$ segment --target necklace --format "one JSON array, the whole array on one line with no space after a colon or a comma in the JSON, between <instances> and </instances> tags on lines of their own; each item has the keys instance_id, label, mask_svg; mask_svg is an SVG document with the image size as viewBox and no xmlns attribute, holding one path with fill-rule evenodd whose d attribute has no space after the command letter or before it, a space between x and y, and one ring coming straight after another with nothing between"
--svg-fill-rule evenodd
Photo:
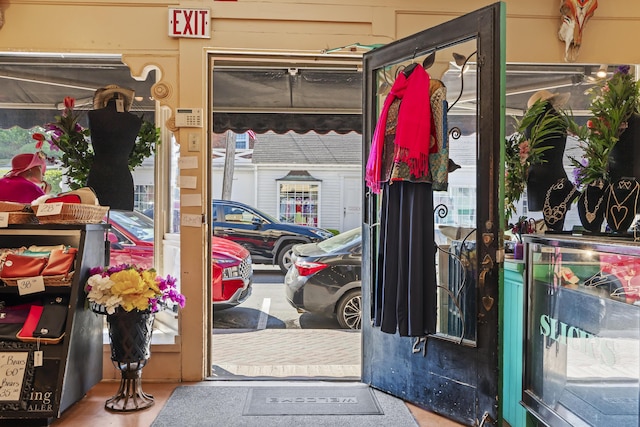
<instances>
[{"instance_id":1,"label":"necklace","mask_svg":"<svg viewBox=\"0 0 640 427\"><path fill-rule=\"evenodd\" d=\"M564 218L567 210L567 203L572 200L577 190L573 185L571 190L563 201L556 206L550 206L550 196L555 191L564 189L564 184L567 178L562 178L549 188L546 194L543 206L543 214L546 221L549 225L553 225Z\"/></svg>"},{"instance_id":2,"label":"necklace","mask_svg":"<svg viewBox=\"0 0 640 427\"><path fill-rule=\"evenodd\" d=\"M609 192L608 203L608 210L613 220L616 229L620 229L620 225L625 219L629 213L629 209L625 204L634 193L636 193L640 185L636 180L635 185L631 186L634 181L630 180L621 180L618 183L618 189L626 190L630 190L626 197L621 201L619 201L614 188ZM633 214L635 215L637 200L637 194L634 204ZM610 204L612 195L615 202L615 204Z\"/></svg>"},{"instance_id":3,"label":"necklace","mask_svg":"<svg viewBox=\"0 0 640 427\"><path fill-rule=\"evenodd\" d=\"M591 213L589 210L587 196L588 192L588 188L586 188L584 194L585 219L589 222L587 223L592 223L596 218L596 213L598 212L603 199L604 199L603 194L601 194L596 205Z\"/></svg>"}]
</instances>

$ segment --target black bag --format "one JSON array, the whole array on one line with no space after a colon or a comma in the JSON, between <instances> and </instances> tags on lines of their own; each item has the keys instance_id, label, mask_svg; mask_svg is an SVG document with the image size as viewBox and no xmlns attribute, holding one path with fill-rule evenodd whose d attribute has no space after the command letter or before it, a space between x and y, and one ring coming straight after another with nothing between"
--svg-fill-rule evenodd
<instances>
[{"instance_id":1,"label":"black bag","mask_svg":"<svg viewBox=\"0 0 640 427\"><path fill-rule=\"evenodd\" d=\"M68 307L66 305L55 303L44 304L40 319L33 333L33 337L40 338L52 338L54 339L59 338L63 335L68 311Z\"/></svg>"}]
</instances>

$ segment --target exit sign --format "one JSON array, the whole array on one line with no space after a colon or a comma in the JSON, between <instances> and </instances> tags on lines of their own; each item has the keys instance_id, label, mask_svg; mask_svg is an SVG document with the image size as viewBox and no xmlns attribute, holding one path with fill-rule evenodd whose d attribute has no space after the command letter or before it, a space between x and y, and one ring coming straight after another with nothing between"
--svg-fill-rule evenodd
<instances>
[{"instance_id":1,"label":"exit sign","mask_svg":"<svg viewBox=\"0 0 640 427\"><path fill-rule=\"evenodd\" d=\"M210 38L210 9L170 8L169 8L168 23L168 33L170 37L199 38Z\"/></svg>"}]
</instances>

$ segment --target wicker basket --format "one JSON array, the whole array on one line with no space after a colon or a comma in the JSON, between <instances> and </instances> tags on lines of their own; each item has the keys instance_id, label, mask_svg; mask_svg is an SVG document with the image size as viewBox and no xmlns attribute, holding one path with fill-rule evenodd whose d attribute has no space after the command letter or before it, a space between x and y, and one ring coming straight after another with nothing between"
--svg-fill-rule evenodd
<instances>
[{"instance_id":1,"label":"wicker basket","mask_svg":"<svg viewBox=\"0 0 640 427\"><path fill-rule=\"evenodd\" d=\"M63 275L43 276L43 280L45 287L71 287L74 272L73 271ZM19 280L27 279L26 278L2 278L1 280L8 286L17 286Z\"/></svg>"},{"instance_id":2,"label":"wicker basket","mask_svg":"<svg viewBox=\"0 0 640 427\"><path fill-rule=\"evenodd\" d=\"M38 223L37 217L31 212L9 212L8 219L8 224L34 224Z\"/></svg>"},{"instance_id":3,"label":"wicker basket","mask_svg":"<svg viewBox=\"0 0 640 427\"><path fill-rule=\"evenodd\" d=\"M24 224L39 223L33 212L30 206L23 203L10 202L0 201L0 212L4 212L8 213L8 224Z\"/></svg>"},{"instance_id":4,"label":"wicker basket","mask_svg":"<svg viewBox=\"0 0 640 427\"><path fill-rule=\"evenodd\" d=\"M102 222L109 210L109 206L103 206L83 204L63 203L60 214L37 216L39 208L43 205L33 205L32 208L36 215L39 222L43 224L55 223L78 224L90 224Z\"/></svg>"}]
</instances>

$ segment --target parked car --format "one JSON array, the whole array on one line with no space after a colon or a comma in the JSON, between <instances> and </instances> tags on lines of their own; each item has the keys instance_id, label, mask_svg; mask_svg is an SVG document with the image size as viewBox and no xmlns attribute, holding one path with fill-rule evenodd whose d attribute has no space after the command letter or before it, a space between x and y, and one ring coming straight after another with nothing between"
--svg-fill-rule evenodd
<instances>
[{"instance_id":1,"label":"parked car","mask_svg":"<svg viewBox=\"0 0 640 427\"><path fill-rule=\"evenodd\" d=\"M361 329L362 310L361 295L361 273L362 247L361 228L359 227L319 242L294 246L292 255L293 263L285 277L285 289L286 297L290 304L300 312L308 312L336 318L342 328Z\"/></svg>"},{"instance_id":2,"label":"parked car","mask_svg":"<svg viewBox=\"0 0 640 427\"><path fill-rule=\"evenodd\" d=\"M265 264L278 265L285 275L291 265L291 250L295 244L318 242L333 236L331 232L321 228L288 223L284 223L269 215L245 204L239 202L223 200L213 200L213 212L214 236L231 240L247 248L251 254L253 262L257 264Z\"/></svg>"},{"instance_id":3,"label":"parked car","mask_svg":"<svg viewBox=\"0 0 640 427\"><path fill-rule=\"evenodd\" d=\"M252 285L252 263L250 254L244 247L224 239L213 237L212 244L212 286L213 304L215 309L223 309L235 306L246 300L251 293ZM154 223L148 216L136 211L110 210L108 221L112 226L109 232L110 248L110 264L114 265L123 263L136 264L146 268L153 266L154 244Z\"/></svg>"}]
</instances>

